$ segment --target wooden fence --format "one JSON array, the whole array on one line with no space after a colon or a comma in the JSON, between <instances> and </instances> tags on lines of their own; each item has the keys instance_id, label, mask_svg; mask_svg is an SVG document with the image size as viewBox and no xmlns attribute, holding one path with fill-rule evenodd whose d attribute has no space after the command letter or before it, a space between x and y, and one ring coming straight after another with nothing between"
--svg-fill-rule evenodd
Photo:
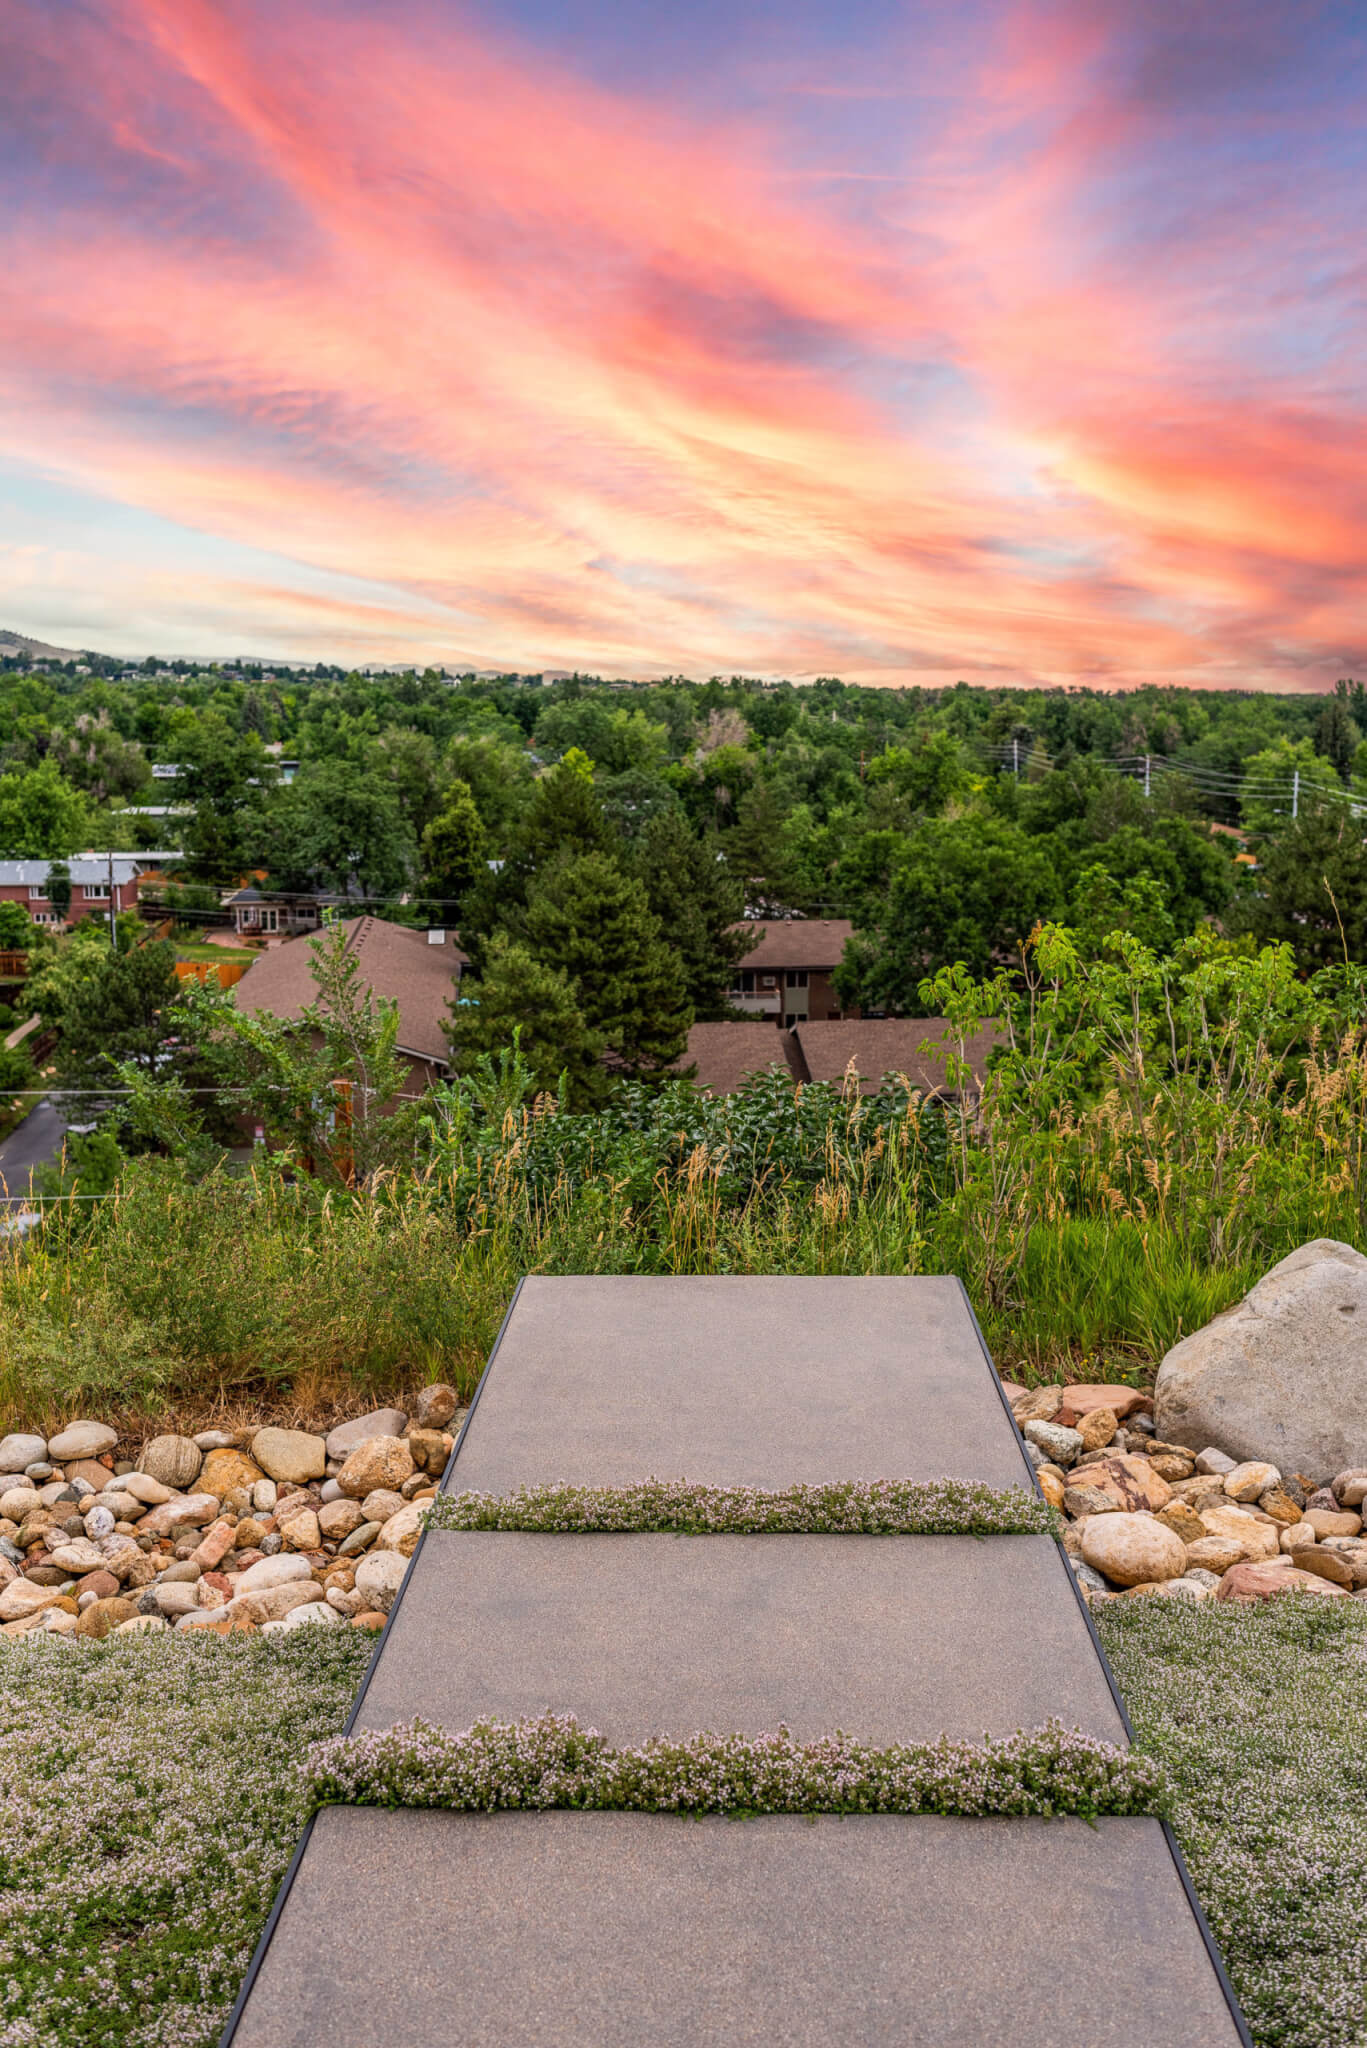
<instances>
[{"instance_id":1,"label":"wooden fence","mask_svg":"<svg viewBox=\"0 0 1367 2048\"><path fill-rule=\"evenodd\" d=\"M225 960L221 962L198 962L178 961L174 963L176 976L182 980L194 978L203 983L211 976L215 977L223 988L230 988L242 978L251 962Z\"/></svg>"}]
</instances>

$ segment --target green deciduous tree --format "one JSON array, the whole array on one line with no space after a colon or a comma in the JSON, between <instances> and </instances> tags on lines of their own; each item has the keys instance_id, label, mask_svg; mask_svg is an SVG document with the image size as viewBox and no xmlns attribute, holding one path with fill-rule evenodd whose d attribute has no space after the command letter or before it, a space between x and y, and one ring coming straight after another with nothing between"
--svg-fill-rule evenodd
<instances>
[{"instance_id":1,"label":"green deciduous tree","mask_svg":"<svg viewBox=\"0 0 1367 2048\"><path fill-rule=\"evenodd\" d=\"M13 771L0 775L0 845L8 858L56 858L70 855L89 842L93 817L85 798L62 775L50 759L27 771Z\"/></svg>"},{"instance_id":2,"label":"green deciduous tree","mask_svg":"<svg viewBox=\"0 0 1367 2048\"><path fill-rule=\"evenodd\" d=\"M1231 913L1230 922L1236 929L1251 931L1261 943L1288 941L1302 965L1321 967L1344 961L1367 962L1367 841L1364 837L1364 819L1345 814L1343 805L1311 809L1264 847L1252 884Z\"/></svg>"},{"instance_id":3,"label":"green deciduous tree","mask_svg":"<svg viewBox=\"0 0 1367 2048\"><path fill-rule=\"evenodd\" d=\"M319 886L379 903L398 897L411 879L417 864L417 848L392 785L346 760L324 760L302 771L296 782L276 794L264 821L263 845L272 887L294 891Z\"/></svg>"},{"instance_id":4,"label":"green deciduous tree","mask_svg":"<svg viewBox=\"0 0 1367 2048\"><path fill-rule=\"evenodd\" d=\"M925 1014L920 987L923 978L960 961L976 976L1016 958L1036 923L1057 916L1061 908L1061 885L1047 848L1006 821L976 816L922 828L910 837L906 856L894 872L885 917L854 940L836 974L836 988L845 1002L912 1015Z\"/></svg>"}]
</instances>

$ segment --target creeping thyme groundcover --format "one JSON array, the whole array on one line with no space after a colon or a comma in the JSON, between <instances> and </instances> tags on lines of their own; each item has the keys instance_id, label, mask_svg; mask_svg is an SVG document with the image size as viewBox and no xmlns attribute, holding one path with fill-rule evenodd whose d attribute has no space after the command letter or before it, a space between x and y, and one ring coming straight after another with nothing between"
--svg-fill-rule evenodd
<instances>
[{"instance_id":1,"label":"creeping thyme groundcover","mask_svg":"<svg viewBox=\"0 0 1367 2048\"><path fill-rule=\"evenodd\" d=\"M960 1815L1135 1815L1162 1811L1162 1773L1150 1759L1051 1722L1004 1738L873 1747L836 1733L803 1743L784 1728L756 1735L705 1733L618 1749L570 1715L550 1714L512 1722L482 1721L457 1734L420 1721L320 1742L305 1765L311 1804L342 1803L480 1811L560 1808L697 1814L880 1813Z\"/></svg>"},{"instance_id":2,"label":"creeping thyme groundcover","mask_svg":"<svg viewBox=\"0 0 1367 2048\"><path fill-rule=\"evenodd\" d=\"M796 1484L780 1490L710 1486L684 1479L668 1481L652 1477L640 1483L613 1487L580 1487L562 1483L525 1488L504 1497L471 1491L439 1496L427 1510L428 1528L447 1531L491 1530L557 1533L608 1532L706 1534L775 1533L800 1534L1056 1534L1062 1526L1054 1508L1025 1488L998 1488L963 1480L849 1480L818 1485Z\"/></svg>"},{"instance_id":3,"label":"creeping thyme groundcover","mask_svg":"<svg viewBox=\"0 0 1367 2048\"><path fill-rule=\"evenodd\" d=\"M1258 2048L1362 2048L1367 2041L1367 1694L1367 1602L1296 1593L1257 1606L1151 1599L1106 1601L1093 1609L1097 1627L1125 1698L1139 1744L1163 1764L1171 1792L1171 1818L1197 1891Z\"/></svg>"},{"instance_id":4,"label":"creeping thyme groundcover","mask_svg":"<svg viewBox=\"0 0 1367 2048\"><path fill-rule=\"evenodd\" d=\"M374 1639L346 1628L309 1627L276 1636L216 1637L200 1632L114 1637L102 1642L31 1635L0 1645L0 2048L212 2048L221 2032L307 1814L298 1761L307 1744L342 1727Z\"/></svg>"}]
</instances>

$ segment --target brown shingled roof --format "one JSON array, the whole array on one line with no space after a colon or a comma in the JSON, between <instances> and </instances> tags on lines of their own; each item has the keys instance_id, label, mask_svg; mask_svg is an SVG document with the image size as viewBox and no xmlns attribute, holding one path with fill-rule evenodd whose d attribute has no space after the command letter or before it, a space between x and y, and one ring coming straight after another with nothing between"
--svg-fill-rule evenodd
<instances>
[{"instance_id":1,"label":"brown shingled roof","mask_svg":"<svg viewBox=\"0 0 1367 2048\"><path fill-rule=\"evenodd\" d=\"M713 1094L728 1094L740 1090L748 1074L776 1064L791 1072L791 1032L762 1021L696 1022L690 1029L686 1051L676 1063L681 1070L696 1064L695 1086Z\"/></svg>"},{"instance_id":2,"label":"brown shingled roof","mask_svg":"<svg viewBox=\"0 0 1367 2048\"><path fill-rule=\"evenodd\" d=\"M802 1078L839 1085L853 1060L864 1093L875 1092L888 1074L905 1074L914 1086L928 1095L946 1088L943 1054L927 1048L947 1035L944 1018L801 1022L792 1029ZM988 1054L1002 1039L1001 1031L990 1025L968 1041L965 1050L979 1089L985 1073Z\"/></svg>"},{"instance_id":3,"label":"brown shingled roof","mask_svg":"<svg viewBox=\"0 0 1367 2048\"><path fill-rule=\"evenodd\" d=\"M831 970L841 961L846 943L853 935L854 925L847 919L794 919L790 920L746 920L731 929L759 935L759 942L741 963L745 969L776 970Z\"/></svg>"},{"instance_id":4,"label":"brown shingled roof","mask_svg":"<svg viewBox=\"0 0 1367 2048\"><path fill-rule=\"evenodd\" d=\"M348 951L358 962L360 977L378 997L399 1003L399 1049L431 1060L446 1061L450 1052L442 1028L460 973L469 962L459 947L457 934L447 931L443 944L429 944L426 930L407 928L366 915L343 923ZM262 1011L287 1020L298 1017L319 994L311 972L311 937L302 935L260 955L232 990L238 1009Z\"/></svg>"}]
</instances>

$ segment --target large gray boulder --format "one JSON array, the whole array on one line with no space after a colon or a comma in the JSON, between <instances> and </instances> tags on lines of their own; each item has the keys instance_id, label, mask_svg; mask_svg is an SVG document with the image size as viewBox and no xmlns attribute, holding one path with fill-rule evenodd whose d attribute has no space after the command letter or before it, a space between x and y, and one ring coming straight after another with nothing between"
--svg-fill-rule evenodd
<instances>
[{"instance_id":1,"label":"large gray boulder","mask_svg":"<svg viewBox=\"0 0 1367 2048\"><path fill-rule=\"evenodd\" d=\"M1240 1303L1176 1345L1162 1361L1155 1386L1155 1421L1158 1437L1198 1450L1214 1445L1239 1460L1266 1458L1284 1473L1300 1472L1322 1482L1350 1466L1367 1465L1367 1257L1345 1244L1321 1238L1304 1245L1274 1266Z\"/></svg>"}]
</instances>

